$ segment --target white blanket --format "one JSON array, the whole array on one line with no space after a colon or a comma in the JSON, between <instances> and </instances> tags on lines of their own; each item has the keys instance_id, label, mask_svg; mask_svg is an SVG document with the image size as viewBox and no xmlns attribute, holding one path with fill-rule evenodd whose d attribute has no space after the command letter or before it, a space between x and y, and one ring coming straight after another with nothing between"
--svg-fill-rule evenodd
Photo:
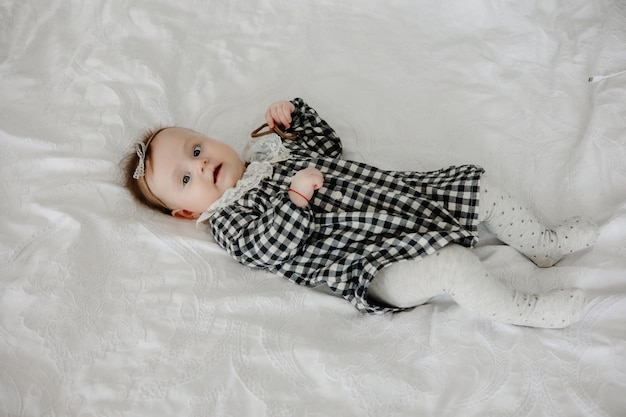
<instances>
[{"instance_id":1,"label":"white blanket","mask_svg":"<svg viewBox=\"0 0 626 417\"><path fill-rule=\"evenodd\" d=\"M626 402L626 75L589 84L588 76L626 70L626 3L620 0L523 1L457 0L429 1L320 0L172 1L164 0L7 0L0 2L0 336L0 416L624 416ZM394 315L370 316L360 314L344 300L235 264L195 223L176 220L137 206L122 186L118 162L144 128L172 124L194 128L241 148L251 130L259 125L269 102L302 96L340 133L347 158L394 170L428 170L467 162L481 165L550 224L573 215L589 216L602 225L595 248L570 256L553 268L540 271L513 250L485 235L477 252L495 274L519 289L535 291L569 285L583 287L593 299L582 321L564 330L542 330L506 325L481 319L441 296L432 304Z\"/></svg>"}]
</instances>

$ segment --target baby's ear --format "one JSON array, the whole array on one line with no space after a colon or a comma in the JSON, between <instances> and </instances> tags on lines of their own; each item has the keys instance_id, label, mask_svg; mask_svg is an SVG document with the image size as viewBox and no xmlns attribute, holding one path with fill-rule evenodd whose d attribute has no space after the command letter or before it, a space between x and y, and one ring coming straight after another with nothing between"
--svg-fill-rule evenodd
<instances>
[{"instance_id":1,"label":"baby's ear","mask_svg":"<svg viewBox=\"0 0 626 417\"><path fill-rule=\"evenodd\" d=\"M172 210L171 215L176 218L180 219L189 220L195 220L202 214L182 209L174 209L176 210Z\"/></svg>"}]
</instances>

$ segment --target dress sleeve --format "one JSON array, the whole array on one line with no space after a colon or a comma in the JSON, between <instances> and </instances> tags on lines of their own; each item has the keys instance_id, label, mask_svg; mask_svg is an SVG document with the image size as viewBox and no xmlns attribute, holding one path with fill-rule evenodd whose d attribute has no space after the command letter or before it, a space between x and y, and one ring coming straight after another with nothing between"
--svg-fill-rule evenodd
<instances>
[{"instance_id":1,"label":"dress sleeve","mask_svg":"<svg viewBox=\"0 0 626 417\"><path fill-rule=\"evenodd\" d=\"M320 117L316 111L300 98L296 98L291 101L296 109L292 114L292 123L287 132L292 133L296 133L298 137L297 143L291 142L295 145L305 148L308 151L317 153L321 155L333 158L340 158L342 153L342 146L341 141L334 129L330 127L328 123Z\"/></svg>"},{"instance_id":2,"label":"dress sleeve","mask_svg":"<svg viewBox=\"0 0 626 417\"><path fill-rule=\"evenodd\" d=\"M297 207L289 201L277 201L272 202L261 212L249 207L233 206L228 207L217 213L211 220L211 230L216 242L241 263L249 266L265 268L282 264L297 255L313 232L313 215L310 209Z\"/></svg>"}]
</instances>

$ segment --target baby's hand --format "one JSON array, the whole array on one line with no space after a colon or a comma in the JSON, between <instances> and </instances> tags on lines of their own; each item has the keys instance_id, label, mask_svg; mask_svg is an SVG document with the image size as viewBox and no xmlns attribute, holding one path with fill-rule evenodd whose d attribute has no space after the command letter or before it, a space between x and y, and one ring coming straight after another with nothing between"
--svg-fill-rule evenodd
<instances>
[{"instance_id":1,"label":"baby's hand","mask_svg":"<svg viewBox=\"0 0 626 417\"><path fill-rule=\"evenodd\" d=\"M291 201L298 207L306 207L312 197L315 190L316 190L322 187L324 178L322 173L317 169L313 167L308 167L297 172L292 179L289 190L289 196Z\"/></svg>"},{"instance_id":2,"label":"baby's hand","mask_svg":"<svg viewBox=\"0 0 626 417\"><path fill-rule=\"evenodd\" d=\"M288 129L292 120L292 114L295 109L294 105L288 101L280 101L274 103L269 106L265 114L265 119L268 125L269 129L273 129L277 124L283 126Z\"/></svg>"}]
</instances>

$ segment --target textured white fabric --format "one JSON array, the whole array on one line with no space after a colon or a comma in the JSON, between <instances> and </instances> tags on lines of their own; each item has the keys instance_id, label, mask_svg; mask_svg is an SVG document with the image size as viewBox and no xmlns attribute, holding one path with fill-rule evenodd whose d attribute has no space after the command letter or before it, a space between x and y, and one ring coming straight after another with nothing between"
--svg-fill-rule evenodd
<instances>
[{"instance_id":1,"label":"textured white fabric","mask_svg":"<svg viewBox=\"0 0 626 417\"><path fill-rule=\"evenodd\" d=\"M244 146L243 157L245 162L263 162L274 163L286 160L289 158L290 154L288 149L283 145L280 137L275 134L252 139Z\"/></svg>"},{"instance_id":2,"label":"textured white fabric","mask_svg":"<svg viewBox=\"0 0 626 417\"><path fill-rule=\"evenodd\" d=\"M626 80L621 76L590 84L587 77L626 69L626 3L620 0L524 1L413 1L335 0L303 1L30 0L0 2L0 382L0 416L416 416L621 416L626 408L626 132ZM537 269L515 251L484 235L477 252L491 273L518 290L533 292L568 286L582 287L592 300L581 321L564 330L536 330L480 319L443 297L410 312L372 317L361 314L343 300L237 265L191 221L187 223L137 207L120 185L118 162L147 126L177 125L208 133L241 149L271 101L304 96L342 136L346 157L388 169L429 170L462 163L477 163L550 224L575 215L589 216L602 226L596 247L567 257L553 268Z\"/></svg>"}]
</instances>

